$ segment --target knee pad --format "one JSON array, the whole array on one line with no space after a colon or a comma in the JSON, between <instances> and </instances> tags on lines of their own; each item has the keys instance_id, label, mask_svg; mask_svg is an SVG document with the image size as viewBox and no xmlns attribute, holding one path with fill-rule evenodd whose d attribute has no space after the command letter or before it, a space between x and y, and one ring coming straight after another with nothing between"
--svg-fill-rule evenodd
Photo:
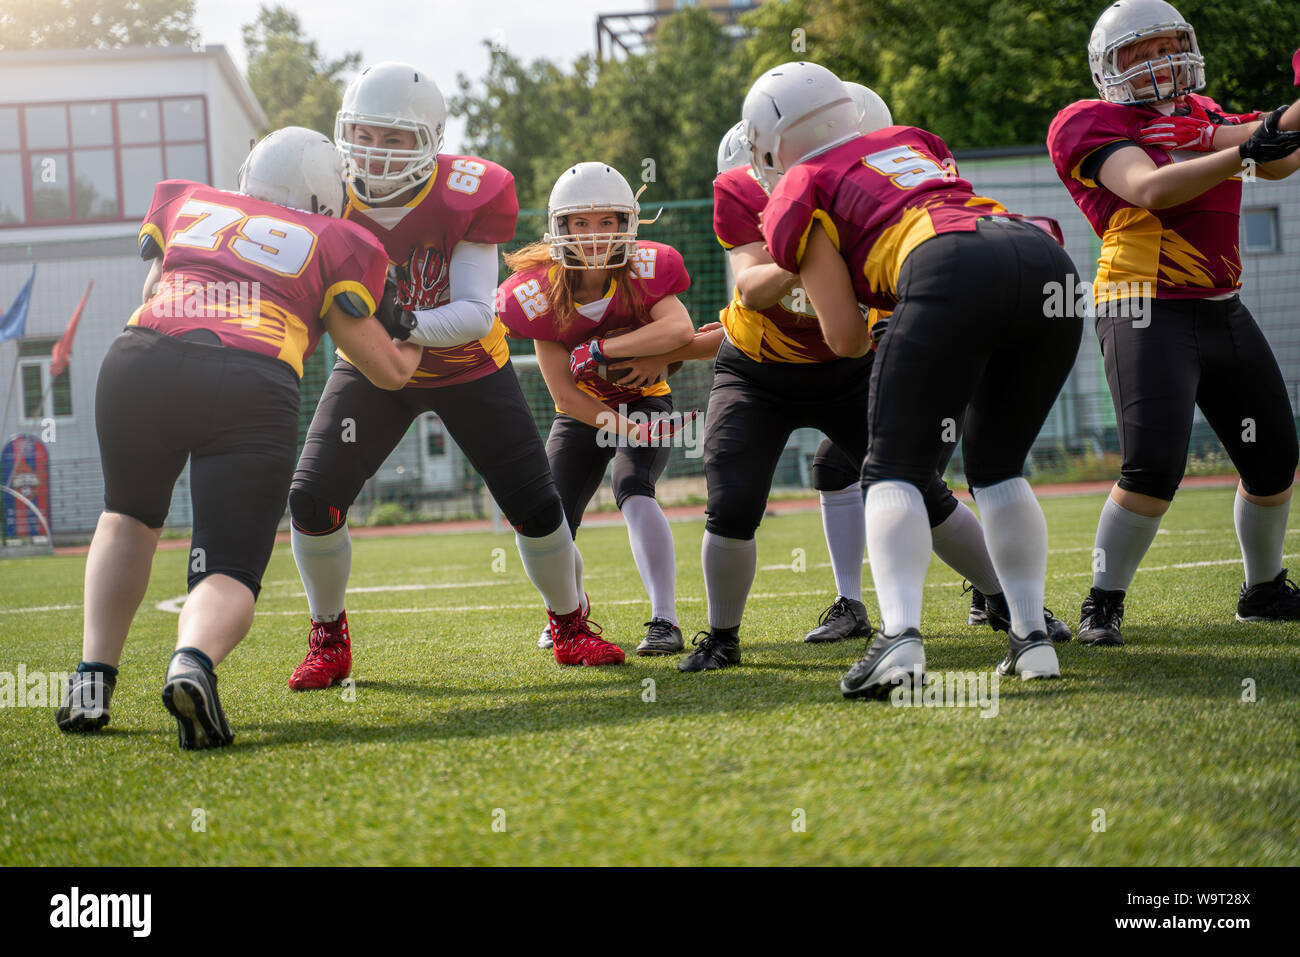
<instances>
[{"instance_id":1,"label":"knee pad","mask_svg":"<svg viewBox=\"0 0 1300 957\"><path fill-rule=\"evenodd\" d=\"M923 498L930 527L934 528L943 523L956 510L958 502L951 490L939 476L935 475L927 486L922 489Z\"/></svg>"},{"instance_id":2,"label":"knee pad","mask_svg":"<svg viewBox=\"0 0 1300 957\"><path fill-rule=\"evenodd\" d=\"M517 532L525 537L532 538L540 538L550 534L558 529L565 518L564 510L558 495L551 498L538 510L514 527ZM576 531L575 527L571 528L571 532Z\"/></svg>"},{"instance_id":3,"label":"knee pad","mask_svg":"<svg viewBox=\"0 0 1300 957\"><path fill-rule=\"evenodd\" d=\"M295 487L290 490L288 499L292 523L300 532L309 535L322 535L331 533L341 527L346 520L347 509L331 505L302 489Z\"/></svg>"},{"instance_id":4,"label":"knee pad","mask_svg":"<svg viewBox=\"0 0 1300 957\"><path fill-rule=\"evenodd\" d=\"M818 447L812 461L811 470L812 487L818 491L839 491L859 481L862 463L853 463L849 456L827 438Z\"/></svg>"}]
</instances>

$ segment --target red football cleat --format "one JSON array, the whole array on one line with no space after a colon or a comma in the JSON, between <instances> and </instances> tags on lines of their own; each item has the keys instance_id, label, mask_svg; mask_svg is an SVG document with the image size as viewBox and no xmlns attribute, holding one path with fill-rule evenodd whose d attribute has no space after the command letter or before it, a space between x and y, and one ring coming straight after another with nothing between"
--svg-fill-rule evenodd
<instances>
[{"instance_id":1,"label":"red football cleat","mask_svg":"<svg viewBox=\"0 0 1300 957\"><path fill-rule=\"evenodd\" d=\"M312 690L328 688L348 677L351 667L350 640L345 613L341 613L335 622L320 622L313 619L309 641L309 653L289 678L289 687L293 690Z\"/></svg>"},{"instance_id":2,"label":"red football cleat","mask_svg":"<svg viewBox=\"0 0 1300 957\"><path fill-rule=\"evenodd\" d=\"M625 655L621 648L599 637L599 626L590 621L579 609L566 616L549 615L553 640L553 655L558 664L565 665L599 666L625 663Z\"/></svg>"}]
</instances>

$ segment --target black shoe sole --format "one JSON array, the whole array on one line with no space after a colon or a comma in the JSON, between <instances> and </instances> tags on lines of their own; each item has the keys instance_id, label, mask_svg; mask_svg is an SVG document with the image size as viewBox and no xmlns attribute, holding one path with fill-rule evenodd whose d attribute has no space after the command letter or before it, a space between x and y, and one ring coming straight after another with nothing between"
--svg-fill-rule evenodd
<instances>
[{"instance_id":1,"label":"black shoe sole","mask_svg":"<svg viewBox=\"0 0 1300 957\"><path fill-rule=\"evenodd\" d=\"M635 651L636 655L642 657L652 657L667 656L681 653L684 649L684 646L673 648L668 648L646 647L638 646Z\"/></svg>"},{"instance_id":2,"label":"black shoe sole","mask_svg":"<svg viewBox=\"0 0 1300 957\"><path fill-rule=\"evenodd\" d=\"M1080 644L1084 645L1102 647L1117 647L1125 644L1120 634L1108 631L1100 631L1098 632L1082 632L1077 636Z\"/></svg>"},{"instance_id":3,"label":"black shoe sole","mask_svg":"<svg viewBox=\"0 0 1300 957\"><path fill-rule=\"evenodd\" d=\"M914 676L909 675L904 682L890 682L877 683L864 687L845 691L842 681L840 687L843 698L851 700L867 698L869 699L882 700L889 697L896 688L904 684L910 689L914 686ZM922 673L921 678L922 688L926 683L926 676Z\"/></svg>"},{"instance_id":4,"label":"black shoe sole","mask_svg":"<svg viewBox=\"0 0 1300 957\"><path fill-rule=\"evenodd\" d=\"M687 658L678 664L678 670L684 672L694 672L720 670L724 668L740 664L740 660L730 661L725 661L717 663L712 658L709 664L702 664L697 667L693 665L690 658Z\"/></svg>"},{"instance_id":5,"label":"black shoe sole","mask_svg":"<svg viewBox=\"0 0 1300 957\"><path fill-rule=\"evenodd\" d=\"M61 708L60 712L56 714L56 723L60 730L66 733L85 733L98 731L109 723L110 717L107 713L96 717L92 717L82 714L74 716L63 715Z\"/></svg>"},{"instance_id":6,"label":"black shoe sole","mask_svg":"<svg viewBox=\"0 0 1300 957\"><path fill-rule=\"evenodd\" d=\"M864 629L859 629L843 636L825 637L813 637L817 632L811 632L803 638L803 643L817 644L831 643L858 638L870 638L876 631L872 628Z\"/></svg>"},{"instance_id":7,"label":"black shoe sole","mask_svg":"<svg viewBox=\"0 0 1300 957\"><path fill-rule=\"evenodd\" d=\"M201 684L184 674L169 681L162 691L163 704L177 721L179 745L184 750L199 750L227 746L233 742L234 736L227 727L219 726L209 711L205 690Z\"/></svg>"}]
</instances>

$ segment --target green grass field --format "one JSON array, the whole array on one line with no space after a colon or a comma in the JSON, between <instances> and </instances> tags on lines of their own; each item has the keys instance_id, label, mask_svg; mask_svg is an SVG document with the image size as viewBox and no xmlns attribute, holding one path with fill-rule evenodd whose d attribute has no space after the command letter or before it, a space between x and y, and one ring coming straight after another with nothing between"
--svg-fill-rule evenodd
<instances>
[{"instance_id":1,"label":"green grass field","mask_svg":"<svg viewBox=\"0 0 1300 957\"><path fill-rule=\"evenodd\" d=\"M1002 681L996 717L974 708L912 708L842 700L836 683L865 642L810 647L800 641L834 593L818 514L769 516L759 534L759 571L742 632L743 666L718 673L682 675L673 659L632 657L648 610L622 527L589 528L580 533L596 620L630 655L621 668L562 669L534 643L543 618L509 535L457 534L356 540L349 614L354 641L355 701L340 690L293 694L285 682L307 645L305 603L288 546L276 548L252 633L218 672L236 745L216 752L181 753L159 695L177 616L155 606L184 593L185 551L162 551L125 654L109 727L97 736L64 736L54 727L53 706L0 709L0 864L1275 864L1300 864L1300 625L1236 624L1232 618L1241 572L1229 488L1180 494L1129 594L1123 649L1062 648L1060 682ZM79 660L83 557L0 560L0 671L67 671ZM1005 651L1003 636L967 625L959 579L936 560L931 563L925 620L929 671L990 671ZM1047 603L1074 626L1086 587L1099 495L1045 501L1051 540ZM677 523L679 610L687 637L705 622L699 555L702 522ZM1300 572L1299 527L1288 538L1288 556ZM794 549L806 550L807 571L790 570ZM506 572L492 571L497 548L504 549ZM1255 701L1243 701L1245 679L1253 681Z\"/></svg>"}]
</instances>

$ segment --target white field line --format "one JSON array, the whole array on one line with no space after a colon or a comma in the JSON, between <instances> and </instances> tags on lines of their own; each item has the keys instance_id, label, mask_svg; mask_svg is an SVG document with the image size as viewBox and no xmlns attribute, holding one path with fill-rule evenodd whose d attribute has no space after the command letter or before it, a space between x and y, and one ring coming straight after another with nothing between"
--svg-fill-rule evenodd
<instances>
[{"instance_id":1,"label":"white field line","mask_svg":"<svg viewBox=\"0 0 1300 957\"><path fill-rule=\"evenodd\" d=\"M375 614L384 613L402 614L436 612L464 612L538 608L540 602L502 604L445 606L393 609L380 608L367 610L355 609L355 613ZM348 590L352 593L404 592L464 587L479 587L503 584L499 580L479 582L373 586ZM1242 558L1237 557L1139 567L1138 573L1152 573L1239 564ZM831 589L755 592L748 595L751 600L804 597L828 594ZM79 603L18 608L0 608L0 614L26 614L38 612L80 609L83 605ZM187 596L182 595L155 603L156 610L167 613L178 614ZM1091 576L1090 569L1049 575L1051 581ZM644 603L646 598L602 601L600 605L630 605ZM962 583L954 582L927 583L926 588L960 588ZM303 615L305 610L291 611L262 611L262 615ZM678 596L678 602L703 602L703 597ZM274 596L278 598L300 598L306 595L300 591L293 594ZM1300 558L1300 553L1288 553L1283 556L1283 560ZM864 586L864 592L875 592L874 588ZM782 565L777 568L789 571L789 566Z\"/></svg>"}]
</instances>

